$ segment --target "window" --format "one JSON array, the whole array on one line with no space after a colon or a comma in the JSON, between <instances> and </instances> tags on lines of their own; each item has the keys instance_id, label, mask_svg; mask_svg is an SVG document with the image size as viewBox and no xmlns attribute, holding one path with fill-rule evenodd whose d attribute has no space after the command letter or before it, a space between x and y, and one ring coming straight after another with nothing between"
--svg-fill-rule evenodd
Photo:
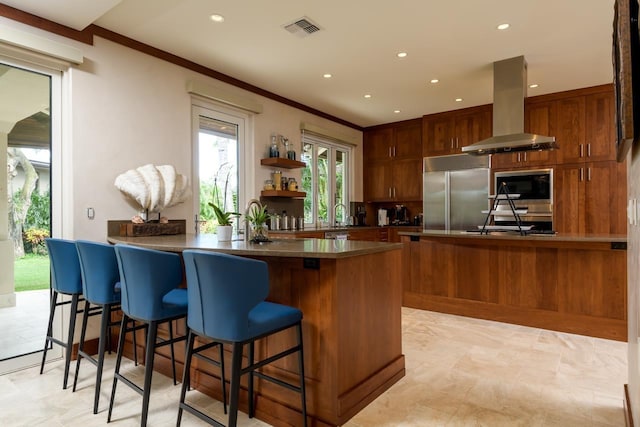
<instances>
[{"instance_id":1,"label":"window","mask_svg":"<svg viewBox=\"0 0 640 427\"><path fill-rule=\"evenodd\" d=\"M348 214L350 179L351 174L350 169L351 147L318 135L302 131L302 153L301 160L307 164L302 173L302 188L306 193L304 204L304 211L305 223L319 226L337 224L345 224Z\"/></svg>"},{"instance_id":2,"label":"window","mask_svg":"<svg viewBox=\"0 0 640 427\"><path fill-rule=\"evenodd\" d=\"M208 203L214 203L224 211L229 212L240 212L242 190L245 181L240 172L244 168L242 164L246 117L220 108L212 109L194 105L193 109L194 145L194 168L193 175L196 210L198 217L200 233L213 233L218 225L212 208ZM234 221L234 227L238 226L238 221Z\"/></svg>"}]
</instances>

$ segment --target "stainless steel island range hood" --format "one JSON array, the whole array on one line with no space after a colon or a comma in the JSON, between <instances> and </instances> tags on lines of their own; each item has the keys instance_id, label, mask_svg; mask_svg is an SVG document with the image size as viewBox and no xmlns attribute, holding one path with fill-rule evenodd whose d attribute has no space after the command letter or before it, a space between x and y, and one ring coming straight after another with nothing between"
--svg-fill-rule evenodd
<instances>
[{"instance_id":1,"label":"stainless steel island range hood","mask_svg":"<svg viewBox=\"0 0 640 427\"><path fill-rule=\"evenodd\" d=\"M548 150L558 148L554 136L545 136L534 134L524 133L524 100L526 96L527 82L527 67L524 56L521 56L500 61L494 62L493 137L478 142L462 148L463 153L478 155L523 151L529 151Z\"/></svg>"}]
</instances>

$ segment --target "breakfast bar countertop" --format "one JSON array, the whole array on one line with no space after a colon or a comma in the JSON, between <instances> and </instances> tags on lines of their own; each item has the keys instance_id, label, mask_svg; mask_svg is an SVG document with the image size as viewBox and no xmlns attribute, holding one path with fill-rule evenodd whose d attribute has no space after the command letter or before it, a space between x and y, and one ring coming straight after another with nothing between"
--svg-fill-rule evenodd
<instances>
[{"instance_id":1,"label":"breakfast bar countertop","mask_svg":"<svg viewBox=\"0 0 640 427\"><path fill-rule=\"evenodd\" d=\"M209 250L243 256L284 257L325 258L335 259L383 252L402 249L402 243L390 243L348 240L302 239L274 239L270 242L261 244L252 243L241 240L234 240L227 242L219 242L215 234L178 234L141 237L108 236L107 240L111 243L133 244L137 246L166 251L181 252L186 249L194 249Z\"/></svg>"}]
</instances>

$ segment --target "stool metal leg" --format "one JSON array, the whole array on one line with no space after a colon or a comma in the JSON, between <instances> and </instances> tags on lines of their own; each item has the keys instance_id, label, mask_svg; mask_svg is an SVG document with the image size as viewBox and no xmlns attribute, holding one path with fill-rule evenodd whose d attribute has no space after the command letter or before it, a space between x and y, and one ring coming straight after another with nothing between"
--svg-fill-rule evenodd
<instances>
[{"instance_id":1,"label":"stool metal leg","mask_svg":"<svg viewBox=\"0 0 640 427\"><path fill-rule=\"evenodd\" d=\"M111 420L112 411L114 402L121 362L123 352L126 333L126 326L128 322L128 318L123 312L118 343L113 383L108 412L107 422L108 424Z\"/></svg>"},{"instance_id":2,"label":"stool metal leg","mask_svg":"<svg viewBox=\"0 0 640 427\"><path fill-rule=\"evenodd\" d=\"M173 383L175 385L177 385L176 376L175 355L174 351L173 334L173 321L170 320L168 323L169 328L170 350L171 361L172 365Z\"/></svg>"},{"instance_id":3,"label":"stool metal leg","mask_svg":"<svg viewBox=\"0 0 640 427\"><path fill-rule=\"evenodd\" d=\"M79 343L76 363L76 367L74 377L72 392L75 392L76 390L77 383L81 360L82 360L84 352L85 337L90 308L90 302L86 301L83 313L81 330L81 334Z\"/></svg>"},{"instance_id":4,"label":"stool metal leg","mask_svg":"<svg viewBox=\"0 0 640 427\"><path fill-rule=\"evenodd\" d=\"M253 418L255 414L254 401L254 371L250 370L248 373L248 412L249 418ZM254 341L249 343L248 354L248 363L251 367L254 363Z\"/></svg>"},{"instance_id":5,"label":"stool metal leg","mask_svg":"<svg viewBox=\"0 0 640 427\"><path fill-rule=\"evenodd\" d=\"M195 334L189 329L187 339L185 360L182 383L179 408L177 422L176 426L180 427L181 423L182 416L183 410L183 406L185 402L186 397L186 393L190 386L190 372L191 362L195 338Z\"/></svg>"},{"instance_id":6,"label":"stool metal leg","mask_svg":"<svg viewBox=\"0 0 640 427\"><path fill-rule=\"evenodd\" d=\"M145 427L147 423L148 412L152 377L154 360L156 339L157 337L157 330L158 324L155 320L149 323L146 347L145 364L145 370L143 390L143 399L142 414L141 427Z\"/></svg>"},{"instance_id":7,"label":"stool metal leg","mask_svg":"<svg viewBox=\"0 0 640 427\"><path fill-rule=\"evenodd\" d=\"M243 347L243 343L233 343L232 356L231 379L230 402L228 427L236 427L237 423L237 417L239 398L240 384L241 368Z\"/></svg>"},{"instance_id":8,"label":"stool metal leg","mask_svg":"<svg viewBox=\"0 0 640 427\"><path fill-rule=\"evenodd\" d=\"M78 311L78 307L79 295L75 293L72 297L70 319L69 326L69 330L66 349L65 360L65 364L63 385L63 389L67 388L69 368L71 359L71 354L72 350L74 333L77 313Z\"/></svg>"},{"instance_id":9,"label":"stool metal leg","mask_svg":"<svg viewBox=\"0 0 640 427\"><path fill-rule=\"evenodd\" d=\"M52 326L54 318L57 299L58 295L57 291L53 290L51 295L50 304L50 311L47 330L47 334L45 339L45 343L43 351L43 354L40 371L40 374L43 374L44 364L45 364L47 352L51 344L49 339L52 335Z\"/></svg>"},{"instance_id":10,"label":"stool metal leg","mask_svg":"<svg viewBox=\"0 0 640 427\"><path fill-rule=\"evenodd\" d=\"M103 307L101 319L101 328L99 340L96 380L95 388L93 413L97 414L98 410L102 377L106 347L111 338L108 335L111 328L110 324L111 322L111 304L107 304Z\"/></svg>"},{"instance_id":11,"label":"stool metal leg","mask_svg":"<svg viewBox=\"0 0 640 427\"><path fill-rule=\"evenodd\" d=\"M302 325L300 321L296 326L299 349L298 354L298 358L300 378L301 407L302 408L303 424L306 427L307 425L306 397L306 388L304 368L303 340L302 329Z\"/></svg>"}]
</instances>

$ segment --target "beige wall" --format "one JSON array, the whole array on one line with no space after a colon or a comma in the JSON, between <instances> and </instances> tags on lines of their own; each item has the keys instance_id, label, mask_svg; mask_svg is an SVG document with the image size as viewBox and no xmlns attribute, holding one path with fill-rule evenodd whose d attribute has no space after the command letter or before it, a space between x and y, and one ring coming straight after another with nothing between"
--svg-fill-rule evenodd
<instances>
[{"instance_id":1,"label":"beige wall","mask_svg":"<svg viewBox=\"0 0 640 427\"><path fill-rule=\"evenodd\" d=\"M253 169L251 181L247 183L246 199L258 196L263 181L269 177L270 169L259 166L260 160L264 155L273 132L284 135L300 146L300 123L305 122L339 135L346 135L355 145L355 181L351 197L362 200L362 132L271 100L103 39L95 37L93 47L58 36L0 17L0 24L26 31L81 49L84 56L84 63L69 70L63 77L63 96L66 96L63 132L63 154L62 159L63 191L70 191L62 208L66 223L73 225L64 229L64 237L100 240L106 239L106 220L131 218L136 212L113 185L115 177L126 170L149 163L174 165L178 172L191 177L191 97L186 88L188 81L192 80L220 88L224 91L262 105L264 111L253 118L253 134L249 136L249 167ZM188 229L193 229L194 208L191 200L162 213L169 218L186 218L189 222ZM86 216L86 207L95 208L95 220L89 220ZM299 176L300 171L294 171L288 176Z\"/></svg>"},{"instance_id":2,"label":"beige wall","mask_svg":"<svg viewBox=\"0 0 640 427\"><path fill-rule=\"evenodd\" d=\"M263 112L253 117L253 135L249 135L249 167L255 171L246 191L246 199L258 196L262 182L269 177L270 169L259 166L260 158L264 157L272 132L284 135L299 145L300 141L300 122L307 122L336 133L348 135L356 140L356 184L352 195L357 199L362 199L361 166L361 132L234 87L96 37L94 47L83 47L85 63L71 71L72 148L74 238L104 239L107 219L128 219L135 213L113 185L114 177L127 170L148 163L174 165L179 172L191 177L191 97L186 90L188 80L195 80L218 87L263 105ZM190 222L187 229L193 229L194 210L192 201L169 209L162 214L172 219L185 218ZM94 207L96 216L95 220L86 219L86 207Z\"/></svg>"}]
</instances>

